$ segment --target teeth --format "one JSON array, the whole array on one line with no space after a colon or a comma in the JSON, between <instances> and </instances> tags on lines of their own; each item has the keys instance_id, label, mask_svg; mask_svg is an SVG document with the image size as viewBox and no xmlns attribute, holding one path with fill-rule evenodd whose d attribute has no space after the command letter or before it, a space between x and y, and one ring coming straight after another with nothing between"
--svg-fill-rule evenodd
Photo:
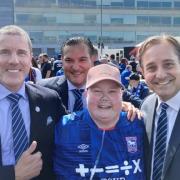
<instances>
[{"instance_id":1,"label":"teeth","mask_svg":"<svg viewBox=\"0 0 180 180\"><path fill-rule=\"evenodd\" d=\"M162 85L165 85L169 83L169 81L165 81L167 82L161 82L158 84Z\"/></svg>"},{"instance_id":2,"label":"teeth","mask_svg":"<svg viewBox=\"0 0 180 180\"><path fill-rule=\"evenodd\" d=\"M10 72L19 72L19 70L7 70Z\"/></svg>"}]
</instances>

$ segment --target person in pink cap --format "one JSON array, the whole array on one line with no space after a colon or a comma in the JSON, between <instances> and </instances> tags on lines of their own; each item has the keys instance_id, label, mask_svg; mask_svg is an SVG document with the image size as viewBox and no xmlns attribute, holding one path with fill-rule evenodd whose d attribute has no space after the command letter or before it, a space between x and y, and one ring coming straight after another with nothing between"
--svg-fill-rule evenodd
<instances>
[{"instance_id":1,"label":"person in pink cap","mask_svg":"<svg viewBox=\"0 0 180 180\"><path fill-rule=\"evenodd\" d=\"M64 116L57 124L55 130L54 172L58 180L63 179L104 179L102 180L111 179L144 180L146 179L144 163L144 155L145 157L144 149L146 141L145 140L146 136L143 121L137 118L132 122L128 120L126 112L122 112L122 88L123 86L120 81L119 71L117 68L107 64L101 64L90 69L87 75L86 88L86 92L85 92L87 104L87 109Z\"/></svg>"}]
</instances>

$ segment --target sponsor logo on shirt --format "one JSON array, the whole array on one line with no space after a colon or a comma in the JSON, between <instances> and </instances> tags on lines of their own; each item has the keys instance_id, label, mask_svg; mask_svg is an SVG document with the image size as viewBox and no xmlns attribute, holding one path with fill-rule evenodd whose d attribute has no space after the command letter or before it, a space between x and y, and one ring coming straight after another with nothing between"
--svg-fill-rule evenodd
<instances>
[{"instance_id":1,"label":"sponsor logo on shirt","mask_svg":"<svg viewBox=\"0 0 180 180\"><path fill-rule=\"evenodd\" d=\"M117 172L117 175L123 171L125 175L125 177L127 177L131 174L143 173L142 172L142 168L141 170L140 164L141 160L139 159L135 160L135 159L130 161L124 160L124 161L122 165L117 165L119 164L102 167L99 167L94 169L92 168L85 167L85 164L79 164L79 167L75 169L75 171L78 175L79 173L81 177L86 177L87 174L92 172L94 170L96 175L97 174L103 173L111 175L112 174L116 174ZM123 180L123 177L119 177L122 179Z\"/></svg>"},{"instance_id":2,"label":"sponsor logo on shirt","mask_svg":"<svg viewBox=\"0 0 180 180\"><path fill-rule=\"evenodd\" d=\"M89 146L90 145L84 144L80 144L82 145L78 145L79 152L82 153L88 152Z\"/></svg>"}]
</instances>

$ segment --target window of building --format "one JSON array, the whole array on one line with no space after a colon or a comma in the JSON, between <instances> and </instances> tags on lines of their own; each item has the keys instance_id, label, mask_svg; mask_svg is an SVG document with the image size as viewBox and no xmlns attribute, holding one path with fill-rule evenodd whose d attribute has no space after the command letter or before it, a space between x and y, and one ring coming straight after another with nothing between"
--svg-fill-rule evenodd
<instances>
[{"instance_id":1,"label":"window of building","mask_svg":"<svg viewBox=\"0 0 180 180\"><path fill-rule=\"evenodd\" d=\"M111 18L111 24L116 25L123 24L123 18Z\"/></svg>"},{"instance_id":2,"label":"window of building","mask_svg":"<svg viewBox=\"0 0 180 180\"><path fill-rule=\"evenodd\" d=\"M156 26L160 25L160 17L158 16L149 16L149 25L158 25Z\"/></svg>"},{"instance_id":3,"label":"window of building","mask_svg":"<svg viewBox=\"0 0 180 180\"><path fill-rule=\"evenodd\" d=\"M180 1L175 1L174 3L174 7L179 9L180 7Z\"/></svg>"},{"instance_id":4,"label":"window of building","mask_svg":"<svg viewBox=\"0 0 180 180\"><path fill-rule=\"evenodd\" d=\"M148 21L149 20L148 16L137 16L137 24L140 25L148 25L149 24Z\"/></svg>"},{"instance_id":5,"label":"window of building","mask_svg":"<svg viewBox=\"0 0 180 180\"><path fill-rule=\"evenodd\" d=\"M111 6L116 7L123 7L123 2L111 2Z\"/></svg>"},{"instance_id":6,"label":"window of building","mask_svg":"<svg viewBox=\"0 0 180 180\"><path fill-rule=\"evenodd\" d=\"M161 7L161 2L157 2L156 1L152 2L149 2L149 8L153 8L154 9L155 8L156 9Z\"/></svg>"},{"instance_id":7,"label":"window of building","mask_svg":"<svg viewBox=\"0 0 180 180\"><path fill-rule=\"evenodd\" d=\"M135 0L124 0L124 7L131 8L135 8Z\"/></svg>"},{"instance_id":8,"label":"window of building","mask_svg":"<svg viewBox=\"0 0 180 180\"><path fill-rule=\"evenodd\" d=\"M176 26L180 26L180 17L174 17L174 25Z\"/></svg>"},{"instance_id":9,"label":"window of building","mask_svg":"<svg viewBox=\"0 0 180 180\"><path fill-rule=\"evenodd\" d=\"M84 18L84 23L88 24L89 25L97 24L96 23L96 15L85 15Z\"/></svg>"},{"instance_id":10,"label":"window of building","mask_svg":"<svg viewBox=\"0 0 180 180\"><path fill-rule=\"evenodd\" d=\"M148 8L148 1L137 1L137 8Z\"/></svg>"},{"instance_id":11,"label":"window of building","mask_svg":"<svg viewBox=\"0 0 180 180\"><path fill-rule=\"evenodd\" d=\"M171 25L171 17L161 17L161 25Z\"/></svg>"}]
</instances>

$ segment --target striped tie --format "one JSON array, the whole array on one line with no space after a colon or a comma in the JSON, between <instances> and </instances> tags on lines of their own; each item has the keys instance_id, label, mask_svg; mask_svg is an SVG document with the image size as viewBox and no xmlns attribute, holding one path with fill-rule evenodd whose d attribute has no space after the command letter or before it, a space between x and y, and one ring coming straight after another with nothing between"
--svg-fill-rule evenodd
<instances>
[{"instance_id":1,"label":"striped tie","mask_svg":"<svg viewBox=\"0 0 180 180\"><path fill-rule=\"evenodd\" d=\"M72 91L74 95L75 99L74 108L73 107L73 112L82 110L83 108L82 93L85 91L82 89L73 89Z\"/></svg>"},{"instance_id":2,"label":"striped tie","mask_svg":"<svg viewBox=\"0 0 180 180\"><path fill-rule=\"evenodd\" d=\"M16 164L21 155L28 147L28 139L26 129L25 130L25 125L23 120L21 111L19 107L18 102L21 97L21 95L17 94L11 94L6 97L10 100L11 105L12 119L12 130L13 138L14 152L15 160Z\"/></svg>"},{"instance_id":3,"label":"striped tie","mask_svg":"<svg viewBox=\"0 0 180 180\"><path fill-rule=\"evenodd\" d=\"M167 115L166 111L168 107L168 105L164 103L162 103L161 106L161 112L158 120L156 136L154 152L153 170L152 179L153 180L161 180L162 178L163 166L165 158L166 151L167 135L167 128L168 130L167 121Z\"/></svg>"}]
</instances>

